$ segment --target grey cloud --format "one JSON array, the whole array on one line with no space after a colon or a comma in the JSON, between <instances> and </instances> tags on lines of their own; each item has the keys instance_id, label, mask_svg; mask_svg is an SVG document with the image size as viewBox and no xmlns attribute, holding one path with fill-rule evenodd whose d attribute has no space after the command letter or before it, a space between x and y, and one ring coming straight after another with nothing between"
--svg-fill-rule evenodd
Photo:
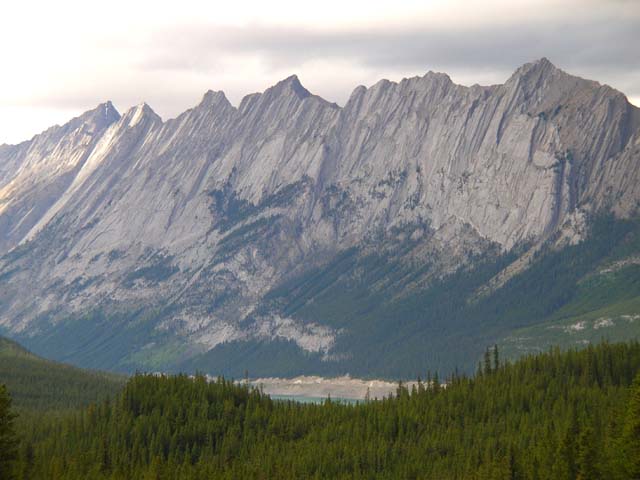
<instances>
[{"instance_id":1,"label":"grey cloud","mask_svg":"<svg viewBox=\"0 0 640 480\"><path fill-rule=\"evenodd\" d=\"M472 29L422 27L416 24L401 28L377 28L353 31L334 31L254 26L239 28L214 28L186 26L160 32L151 37L150 44L154 46L154 53L138 68L147 69L197 69L209 71L219 68L221 57L258 55L269 68L294 70L307 61L319 59L327 60L340 59L374 69L439 69L448 71L480 69L507 72L528 61L545 56L561 67L571 71L589 75L606 73L606 78L594 78L632 89L624 93L631 95L640 94L637 76L631 81L627 77L640 70L640 57L637 53L637 46L640 42L640 8L618 13L613 2L610 11L578 16L574 19L554 18L551 11L549 20L512 25L480 25Z\"/></svg>"},{"instance_id":2,"label":"grey cloud","mask_svg":"<svg viewBox=\"0 0 640 480\"><path fill-rule=\"evenodd\" d=\"M474 72L493 83L502 82L521 64L545 56L558 66L572 73L610 84L632 97L640 97L640 56L636 53L640 40L640 4L626 1L610 2L592 0L586 4L600 4L603 8L582 11L569 18L550 11L546 20L499 23L480 23L471 28L461 28L454 25L428 26L415 22L401 26L333 31L318 29L253 25L246 27L224 27L183 25L154 31L143 45L137 45L140 62L116 82L109 78L91 79L91 72L87 72L88 83L80 88L61 86L59 91L46 92L47 97L31 101L58 107L88 106L108 97L125 107L145 100L162 113L174 114L192 105L207 88L226 88L228 96L236 98L247 92L243 88L254 83L241 78L229 89L229 82L242 73L228 70L237 67L237 62L250 57L259 58L273 79L274 72L302 73L306 62L316 60L345 62L364 67L370 72L399 72L406 75L434 70L444 71L455 77L474 78ZM356 85L348 85L338 69L333 80L319 92L333 101L344 101ZM180 76L189 72L201 75L202 83L185 84ZM215 85L216 76L226 68L227 85ZM149 78L162 80L148 86Z\"/></svg>"}]
</instances>

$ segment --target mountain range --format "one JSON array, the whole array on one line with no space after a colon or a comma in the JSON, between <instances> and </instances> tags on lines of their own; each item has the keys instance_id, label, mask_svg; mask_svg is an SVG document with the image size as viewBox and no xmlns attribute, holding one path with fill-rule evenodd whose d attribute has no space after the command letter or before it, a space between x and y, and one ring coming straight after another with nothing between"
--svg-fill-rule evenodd
<instances>
[{"instance_id":1,"label":"mountain range","mask_svg":"<svg viewBox=\"0 0 640 480\"><path fill-rule=\"evenodd\" d=\"M486 347L497 342L508 357L547 348L551 344L580 345L606 338L617 341L640 335L640 111L614 88L564 73L545 58L519 67L503 85L462 87L441 73L357 87L343 107L311 94L294 75L259 93L248 95L235 108L221 92L208 91L197 106L165 122L145 103L120 115L109 101L20 145L0 145L0 333L20 341L37 354L87 367L117 370L183 370L253 376L315 374L412 377L430 370L472 370Z\"/></svg>"}]
</instances>

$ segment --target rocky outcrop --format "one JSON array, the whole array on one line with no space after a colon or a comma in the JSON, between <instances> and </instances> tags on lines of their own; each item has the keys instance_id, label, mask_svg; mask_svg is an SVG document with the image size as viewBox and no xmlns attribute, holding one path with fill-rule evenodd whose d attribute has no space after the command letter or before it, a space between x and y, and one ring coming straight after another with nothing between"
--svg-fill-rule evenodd
<instances>
[{"instance_id":1,"label":"rocky outcrop","mask_svg":"<svg viewBox=\"0 0 640 480\"><path fill-rule=\"evenodd\" d=\"M261 93L246 96L236 109L221 92L208 91L198 106L165 123L144 103L119 116L108 102L61 127L55 127L18 146L0 146L0 251L6 255L0 264L0 324L10 331L31 331L96 308L106 311L162 307L155 328L207 349L228 340L286 338L328 357L339 329L275 316L260 306L264 295L290 276L326 262L353 246L382 249L394 239L409 237L414 245L406 260L418 262L427 255L439 259L433 275L441 275L468 261L469 255L494 247L506 252L521 244L539 244L591 212L610 208L619 216L633 215L640 199L640 113L621 93L600 84L569 75L544 59L520 67L503 85L466 87L454 84L447 75L433 72L396 83L384 80L369 88L357 87L342 108L308 92L294 75ZM580 231L573 229L570 241L579 241Z\"/></svg>"},{"instance_id":2,"label":"rocky outcrop","mask_svg":"<svg viewBox=\"0 0 640 480\"><path fill-rule=\"evenodd\" d=\"M112 103L106 102L61 127L55 126L28 141L15 146L3 145L0 149L0 252L6 252L19 243L29 231L48 212L52 202L65 193L109 126L120 118Z\"/></svg>"}]
</instances>

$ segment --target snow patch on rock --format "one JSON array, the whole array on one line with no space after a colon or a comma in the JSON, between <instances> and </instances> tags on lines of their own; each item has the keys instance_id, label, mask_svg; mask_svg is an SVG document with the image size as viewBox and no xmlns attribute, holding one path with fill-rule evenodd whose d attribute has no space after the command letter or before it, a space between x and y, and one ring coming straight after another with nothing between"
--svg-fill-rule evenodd
<instances>
[{"instance_id":1,"label":"snow patch on rock","mask_svg":"<svg viewBox=\"0 0 640 480\"><path fill-rule=\"evenodd\" d=\"M594 329L598 329L615 326L614 325L614 323L612 319L607 317L597 319L594 323L593 327Z\"/></svg>"},{"instance_id":2,"label":"snow patch on rock","mask_svg":"<svg viewBox=\"0 0 640 480\"><path fill-rule=\"evenodd\" d=\"M567 333L574 333L585 330L586 328L586 322L584 321L579 321L571 325L563 327L563 331Z\"/></svg>"}]
</instances>

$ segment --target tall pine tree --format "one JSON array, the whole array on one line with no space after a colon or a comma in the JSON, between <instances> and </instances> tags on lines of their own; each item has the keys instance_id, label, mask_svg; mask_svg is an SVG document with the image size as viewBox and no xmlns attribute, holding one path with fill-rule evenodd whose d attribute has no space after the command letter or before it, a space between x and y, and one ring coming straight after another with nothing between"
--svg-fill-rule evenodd
<instances>
[{"instance_id":1,"label":"tall pine tree","mask_svg":"<svg viewBox=\"0 0 640 480\"><path fill-rule=\"evenodd\" d=\"M635 479L640 478L640 372L635 378L631 388L630 395L625 423L623 428L622 443L622 447L624 458L623 462L625 470L629 477Z\"/></svg>"},{"instance_id":2,"label":"tall pine tree","mask_svg":"<svg viewBox=\"0 0 640 480\"><path fill-rule=\"evenodd\" d=\"M14 422L15 416L11 410L11 398L5 385L0 385L0 480L7 480L15 478L14 469L17 456L18 439L14 430Z\"/></svg>"}]
</instances>

